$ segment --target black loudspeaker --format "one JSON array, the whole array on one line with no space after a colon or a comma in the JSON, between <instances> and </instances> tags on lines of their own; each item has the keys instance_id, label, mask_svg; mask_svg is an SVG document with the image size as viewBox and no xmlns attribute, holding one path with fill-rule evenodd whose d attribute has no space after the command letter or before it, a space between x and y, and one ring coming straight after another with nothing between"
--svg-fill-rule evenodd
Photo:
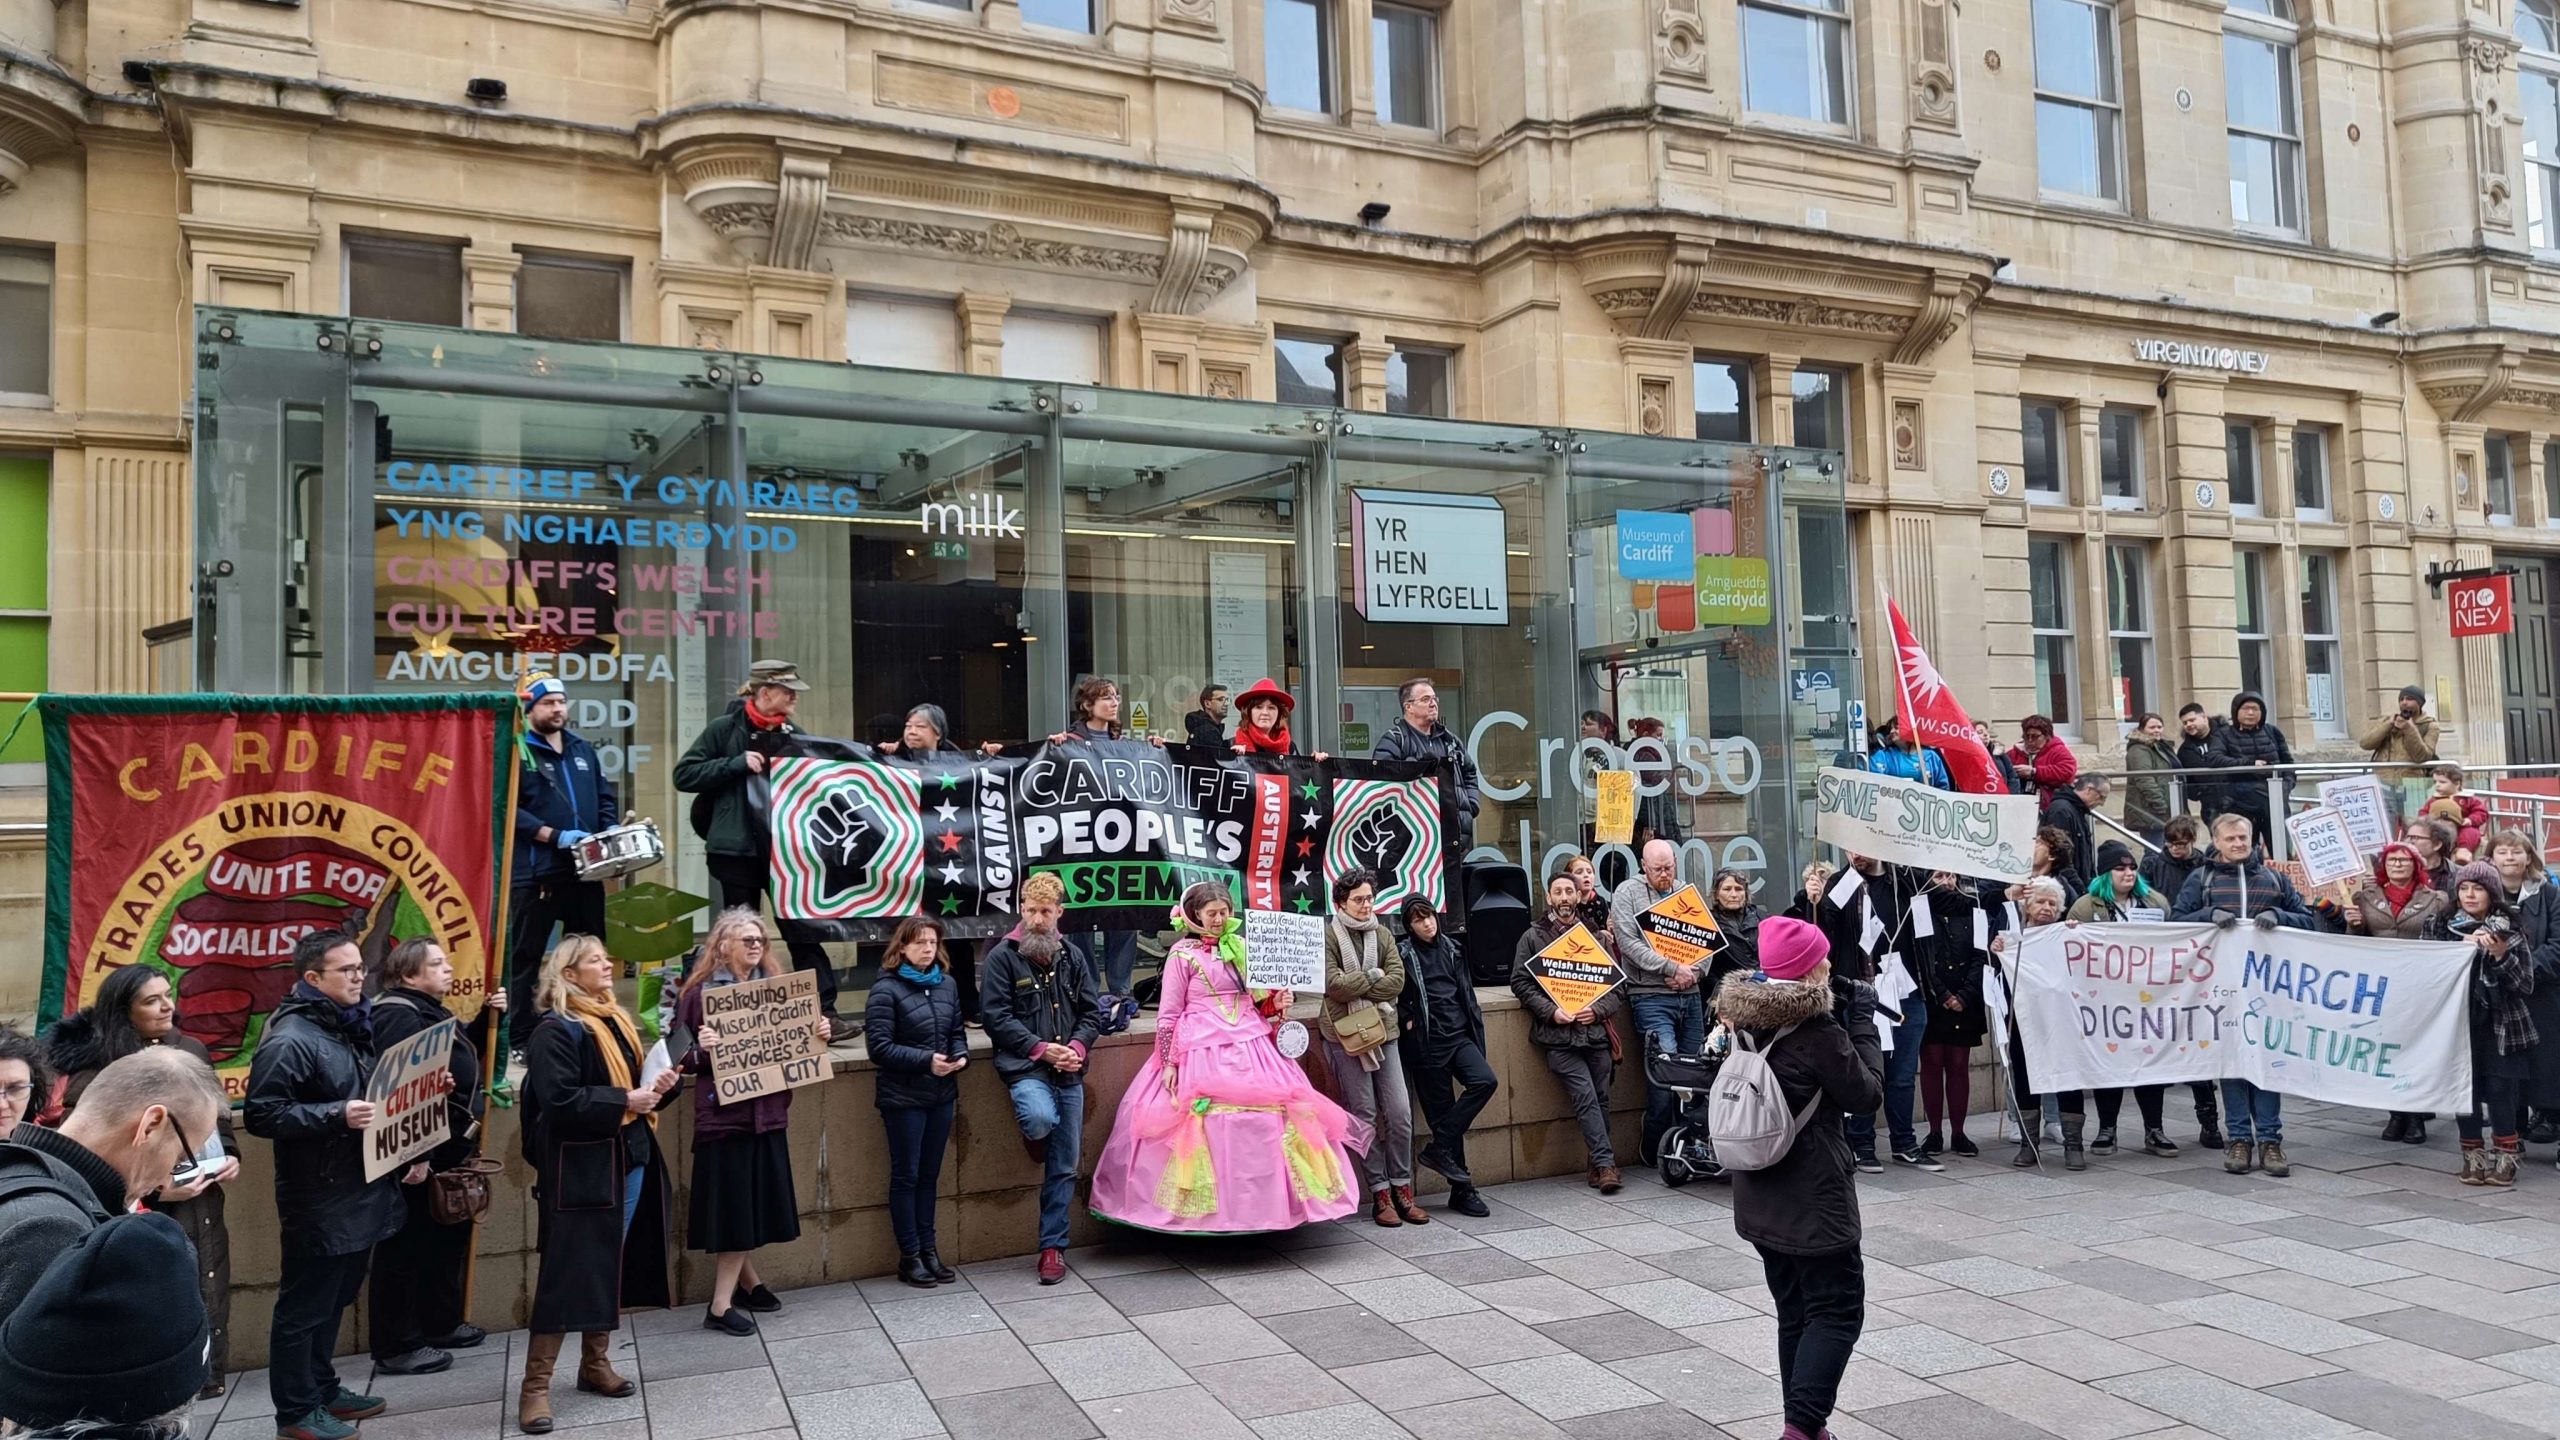
<instances>
[{"instance_id":1,"label":"black loudspeaker","mask_svg":"<svg viewBox=\"0 0 2560 1440\"><path fill-rule=\"evenodd\" d=\"M1463 941L1471 974L1478 985L1507 985L1517 944L1532 922L1529 881L1524 868L1513 864L1468 862L1461 865L1461 887L1467 923Z\"/></svg>"}]
</instances>

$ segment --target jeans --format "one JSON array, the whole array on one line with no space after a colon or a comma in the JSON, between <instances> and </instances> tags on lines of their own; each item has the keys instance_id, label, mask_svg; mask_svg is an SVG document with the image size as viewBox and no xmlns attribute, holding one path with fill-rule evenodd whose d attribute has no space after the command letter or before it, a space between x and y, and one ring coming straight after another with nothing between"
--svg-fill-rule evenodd
<instances>
[{"instance_id":1,"label":"jeans","mask_svg":"<svg viewBox=\"0 0 2560 1440\"><path fill-rule=\"evenodd\" d=\"M2520 1134L2524 1095L2528 1082L2521 1078L2475 1077L2475 1105L2455 1118L2463 1142L2477 1143L2485 1132L2500 1140L2513 1140Z\"/></svg>"},{"instance_id":2,"label":"jeans","mask_svg":"<svg viewBox=\"0 0 2560 1440\"><path fill-rule=\"evenodd\" d=\"M440 1225L429 1217L427 1199L428 1185L402 1186L408 1216L401 1230L375 1247L371 1257L369 1333L372 1353L378 1361L404 1355L456 1330L464 1320L464 1275L475 1233L471 1225Z\"/></svg>"},{"instance_id":3,"label":"jeans","mask_svg":"<svg viewBox=\"0 0 2560 1440\"><path fill-rule=\"evenodd\" d=\"M1694 990L1688 992L1634 995L1630 1001L1640 1053L1653 1044L1666 1052L1695 1055L1704 1049L1705 1035L1703 998ZM1667 1090L1654 1085L1647 1075L1646 1107L1642 1130L1642 1157L1650 1164L1662 1134L1679 1120L1679 1100Z\"/></svg>"},{"instance_id":4,"label":"jeans","mask_svg":"<svg viewBox=\"0 0 2560 1440\"><path fill-rule=\"evenodd\" d=\"M355 1302L368 1272L369 1249L336 1256L311 1256L288 1251L283 1256L270 1329L269 1385L279 1428L300 1420L333 1399L341 1385L332 1358L343 1314Z\"/></svg>"},{"instance_id":5,"label":"jeans","mask_svg":"<svg viewBox=\"0 0 2560 1440\"><path fill-rule=\"evenodd\" d=\"M1893 1028L1893 1050L1885 1056L1883 1105L1889 1128L1889 1139L1894 1153L1910 1152L1917 1144L1913 1121L1916 1086L1928 1021L1924 997L1917 993L1904 998L1909 1015ZM1868 1134L1872 1137L1872 1120L1870 1116Z\"/></svg>"},{"instance_id":6,"label":"jeans","mask_svg":"<svg viewBox=\"0 0 2560 1440\"><path fill-rule=\"evenodd\" d=\"M1102 992L1111 995L1128 995L1133 982L1138 932L1116 930L1087 932L1075 937L1094 961L1100 974Z\"/></svg>"},{"instance_id":7,"label":"jeans","mask_svg":"<svg viewBox=\"0 0 2560 1440\"><path fill-rule=\"evenodd\" d=\"M760 910L770 884L770 870L764 859L713 854L706 856L706 867L715 890L715 908L742 907ZM820 944L796 940L788 945L794 971L815 971L818 981L820 1011L832 1016L837 1009L838 983L832 960Z\"/></svg>"},{"instance_id":8,"label":"jeans","mask_svg":"<svg viewBox=\"0 0 2560 1440\"><path fill-rule=\"evenodd\" d=\"M627 1172L622 1206L623 1216L622 1228L626 1239L636 1216L636 1210L644 1190L647 1172L645 1167L635 1166Z\"/></svg>"},{"instance_id":9,"label":"jeans","mask_svg":"<svg viewBox=\"0 0 2560 1440\"><path fill-rule=\"evenodd\" d=\"M1372 1193L1412 1183L1412 1107L1398 1053L1399 1042L1393 1040L1359 1057L1350 1054L1328 1036L1321 1043L1326 1062L1331 1068L1344 1109L1371 1129L1372 1141L1360 1158L1360 1168ZM1370 1071L1362 1061L1375 1058L1377 1067Z\"/></svg>"},{"instance_id":10,"label":"jeans","mask_svg":"<svg viewBox=\"0 0 2560 1440\"><path fill-rule=\"evenodd\" d=\"M509 1044L521 1049L541 1016L532 999L543 959L551 944L555 923L563 934L591 934L602 940L606 924L604 891L601 883L580 881L571 873L513 885L509 903L510 944L508 948L505 987L508 1001L506 1017Z\"/></svg>"},{"instance_id":11,"label":"jeans","mask_svg":"<svg viewBox=\"0 0 2560 1440\"><path fill-rule=\"evenodd\" d=\"M1081 1080L1053 1082L1035 1070L1009 1083L1009 1091L1020 1131L1027 1140L1046 1141L1046 1163L1040 1201L1040 1249L1065 1249L1069 1242L1069 1222L1079 1161L1085 1094Z\"/></svg>"},{"instance_id":12,"label":"jeans","mask_svg":"<svg viewBox=\"0 0 2560 1440\"><path fill-rule=\"evenodd\" d=\"M948 1100L930 1107L881 1108L879 1112L887 1135L889 1164L888 1205L893 1231L901 1256L912 1256L936 1250L936 1198L941 1168L953 1123L954 1103Z\"/></svg>"},{"instance_id":13,"label":"jeans","mask_svg":"<svg viewBox=\"0 0 2560 1440\"><path fill-rule=\"evenodd\" d=\"M1570 1048L1547 1048L1543 1051L1545 1062L1566 1093L1582 1133L1592 1168L1613 1167L1617 1164L1610 1132L1608 1101L1614 1078L1614 1062L1606 1046Z\"/></svg>"},{"instance_id":14,"label":"jeans","mask_svg":"<svg viewBox=\"0 0 2560 1440\"><path fill-rule=\"evenodd\" d=\"M1448 1166L1443 1171L1455 1189L1473 1183L1465 1154L1465 1137L1469 1128L1497 1091L1498 1079L1478 1046L1471 1040L1457 1041L1447 1059L1422 1066L1420 1102L1434 1143ZM1453 1099L1452 1083L1459 1088Z\"/></svg>"},{"instance_id":15,"label":"jeans","mask_svg":"<svg viewBox=\"0 0 2560 1440\"><path fill-rule=\"evenodd\" d=\"M1862 1256L1857 1248L1821 1255L1791 1255L1757 1246L1776 1308L1780 1373L1785 1421L1810 1435L1822 1432L1835 1406L1839 1385L1864 1324L1864 1290Z\"/></svg>"},{"instance_id":16,"label":"jeans","mask_svg":"<svg viewBox=\"0 0 2560 1440\"><path fill-rule=\"evenodd\" d=\"M2227 1140L2234 1143L2280 1144L2282 1139L2281 1094L2242 1080L2225 1079L2221 1081L2222 1104Z\"/></svg>"}]
</instances>

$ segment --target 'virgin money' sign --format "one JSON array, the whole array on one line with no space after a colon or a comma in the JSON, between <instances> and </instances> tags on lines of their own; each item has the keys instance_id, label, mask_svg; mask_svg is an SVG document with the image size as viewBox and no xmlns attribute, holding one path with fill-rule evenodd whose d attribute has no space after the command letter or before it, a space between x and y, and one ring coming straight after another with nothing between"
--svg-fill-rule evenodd
<instances>
[{"instance_id":1,"label":"'virgin money' sign","mask_svg":"<svg viewBox=\"0 0 2560 1440\"><path fill-rule=\"evenodd\" d=\"M2511 574L2455 581L2448 591L2451 636L2457 638L2508 634L2514 630Z\"/></svg>"}]
</instances>

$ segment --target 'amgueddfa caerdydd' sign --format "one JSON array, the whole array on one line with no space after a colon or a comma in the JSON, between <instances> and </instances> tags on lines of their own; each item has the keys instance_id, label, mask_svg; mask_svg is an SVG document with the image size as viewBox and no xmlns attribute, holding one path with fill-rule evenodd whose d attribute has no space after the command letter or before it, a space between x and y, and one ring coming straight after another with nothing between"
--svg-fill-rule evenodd
<instances>
[{"instance_id":1,"label":"'amgueddfa caerdydd' sign","mask_svg":"<svg viewBox=\"0 0 2560 1440\"><path fill-rule=\"evenodd\" d=\"M1379 872L1382 910L1418 893L1445 910L1453 893L1455 786L1425 765L1345 759L1239 757L1208 750L1120 741L1036 744L989 757L943 752L913 760L849 742L806 739L770 769L775 909L798 936L837 940L877 939L911 914L941 919L955 936L1000 935L1013 927L1021 879L1046 870L1062 879L1073 926L1159 930L1186 887L1204 879L1225 885L1245 909L1328 913L1331 878L1361 867Z\"/></svg>"}]
</instances>

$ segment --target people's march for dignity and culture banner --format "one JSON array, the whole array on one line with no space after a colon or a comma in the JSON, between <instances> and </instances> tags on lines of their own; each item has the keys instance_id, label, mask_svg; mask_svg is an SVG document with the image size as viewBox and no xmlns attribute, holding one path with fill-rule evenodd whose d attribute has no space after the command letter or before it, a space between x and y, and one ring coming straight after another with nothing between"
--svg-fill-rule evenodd
<instances>
[{"instance_id":1,"label":"people's march for dignity and culture banner","mask_svg":"<svg viewBox=\"0 0 2560 1440\"><path fill-rule=\"evenodd\" d=\"M1238 756L1211 750L1123 741L1036 743L989 756L947 751L908 759L849 742L804 738L770 766L769 795L775 909L797 937L821 940L876 940L911 914L941 919L956 937L1001 935L1013 926L1021 880L1051 871L1063 881L1070 928L1157 930L1188 885L1207 879L1228 887L1242 910L1329 914L1332 878L1363 867L1377 872L1381 913L1418 894L1445 912L1455 900L1454 784L1426 765L1334 758Z\"/></svg>"},{"instance_id":2,"label":"people's march for dignity and culture banner","mask_svg":"<svg viewBox=\"0 0 2560 1440\"><path fill-rule=\"evenodd\" d=\"M2283 1094L2380 1110L2464 1111L2474 1103L2466 990L2475 951L2469 943L2411 942L2239 925L2137 923L2044 926L2025 933L2017 956L2013 1006L2034 1088L2040 1093L2199 1080L2240 1079Z\"/></svg>"},{"instance_id":3,"label":"people's march for dignity and culture banner","mask_svg":"<svg viewBox=\"0 0 2560 1440\"><path fill-rule=\"evenodd\" d=\"M295 942L317 929L353 928L369 960L402 938L431 937L444 946L457 976L449 1005L465 1019L476 1014L502 960L501 909L512 828L518 707L512 694L392 697L42 696L36 704L44 727L48 775L47 884L41 1022L88 1003L107 974L124 965L150 965L173 983L183 1032L205 1043L230 1093L240 1095L266 1018L297 978L290 962Z\"/></svg>"}]
</instances>

